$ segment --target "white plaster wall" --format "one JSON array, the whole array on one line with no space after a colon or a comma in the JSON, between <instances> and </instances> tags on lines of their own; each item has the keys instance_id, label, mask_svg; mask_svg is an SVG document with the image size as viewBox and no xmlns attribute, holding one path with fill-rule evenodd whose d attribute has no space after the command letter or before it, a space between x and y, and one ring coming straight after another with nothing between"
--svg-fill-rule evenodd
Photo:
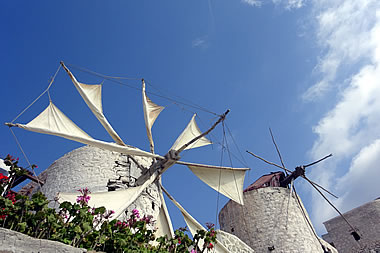
<instances>
[{"instance_id":1,"label":"white plaster wall","mask_svg":"<svg viewBox=\"0 0 380 253\"><path fill-rule=\"evenodd\" d=\"M131 158L122 154L90 146L86 146L73 150L57 160L44 171L41 175L45 179L45 183L42 188L42 192L51 200L55 198L58 192L77 192L78 189L88 187L92 193L108 191L107 184L110 178L111 179L125 182L123 188L128 188L128 185L135 186L135 180L142 174L142 169L146 169L150 167L152 160L144 157L135 157ZM145 214L157 217L161 204L157 184L151 184L127 210L129 215L134 208L138 209L143 216ZM54 202L50 202L50 206L54 207Z\"/></svg>"},{"instance_id":2,"label":"white plaster wall","mask_svg":"<svg viewBox=\"0 0 380 253\"><path fill-rule=\"evenodd\" d=\"M268 187L250 191L244 193L244 207L230 200L219 214L220 225L221 229L235 235L241 239L247 244L256 252L323 252L321 245L315 237L312 231L304 217L294 194L290 195L289 189L278 187Z\"/></svg>"}]
</instances>

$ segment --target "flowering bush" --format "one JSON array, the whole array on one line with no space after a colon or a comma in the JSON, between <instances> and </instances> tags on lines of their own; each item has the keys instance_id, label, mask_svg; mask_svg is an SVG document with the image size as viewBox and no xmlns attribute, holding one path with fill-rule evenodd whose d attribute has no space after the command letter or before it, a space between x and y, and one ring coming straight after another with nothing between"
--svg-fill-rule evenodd
<instances>
[{"instance_id":1,"label":"flowering bush","mask_svg":"<svg viewBox=\"0 0 380 253\"><path fill-rule=\"evenodd\" d=\"M159 253L174 252L188 252L195 253L208 251L212 249L216 240L216 233L214 229L214 224L207 223L208 231L199 230L192 240L186 233L186 229L182 228L175 231L174 238L163 237L155 238L154 221L152 216L146 215L142 216L137 209L132 210L130 217L125 221L111 220L114 211L105 209L104 207L92 208L88 205L90 198L90 191L86 188L77 190L80 192L75 204L64 202L59 205L58 211L48 207L49 202L45 196L40 192L35 193L31 198L24 196L9 193L0 197L0 226L26 234L33 237L58 241L77 247L106 252L155 252ZM8 155L4 161L11 167L11 176L22 172L22 168L18 167L18 160ZM0 175L0 186L3 191L10 182L9 178ZM198 244L203 240L203 245Z\"/></svg>"}]
</instances>

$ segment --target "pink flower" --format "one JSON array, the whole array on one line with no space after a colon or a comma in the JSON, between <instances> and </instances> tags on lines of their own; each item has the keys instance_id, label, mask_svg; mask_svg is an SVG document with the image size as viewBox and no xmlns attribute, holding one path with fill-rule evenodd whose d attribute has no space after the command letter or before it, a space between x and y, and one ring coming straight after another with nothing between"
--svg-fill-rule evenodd
<instances>
[{"instance_id":1,"label":"pink flower","mask_svg":"<svg viewBox=\"0 0 380 253\"><path fill-rule=\"evenodd\" d=\"M192 249L190 253L196 253L198 252L194 249Z\"/></svg>"},{"instance_id":2,"label":"pink flower","mask_svg":"<svg viewBox=\"0 0 380 253\"><path fill-rule=\"evenodd\" d=\"M88 194L92 193L88 190L87 186L86 188L77 190L78 191L83 195L77 196L76 202L83 205L88 203L91 197Z\"/></svg>"},{"instance_id":3,"label":"pink flower","mask_svg":"<svg viewBox=\"0 0 380 253\"><path fill-rule=\"evenodd\" d=\"M215 224L208 222L207 221L206 226L209 230L215 226Z\"/></svg>"},{"instance_id":4,"label":"pink flower","mask_svg":"<svg viewBox=\"0 0 380 253\"><path fill-rule=\"evenodd\" d=\"M208 249L212 249L213 248L213 244L210 242L207 246Z\"/></svg>"},{"instance_id":5,"label":"pink flower","mask_svg":"<svg viewBox=\"0 0 380 253\"><path fill-rule=\"evenodd\" d=\"M137 209L133 209L132 211L133 215L137 217L138 218L140 218L139 211Z\"/></svg>"}]
</instances>

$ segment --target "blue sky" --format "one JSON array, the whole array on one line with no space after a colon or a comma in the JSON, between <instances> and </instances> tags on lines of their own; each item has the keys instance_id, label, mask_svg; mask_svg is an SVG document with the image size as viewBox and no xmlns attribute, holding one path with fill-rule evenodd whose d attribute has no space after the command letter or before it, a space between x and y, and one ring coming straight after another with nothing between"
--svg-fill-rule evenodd
<instances>
[{"instance_id":1,"label":"blue sky","mask_svg":"<svg viewBox=\"0 0 380 253\"><path fill-rule=\"evenodd\" d=\"M380 134L377 126L380 119L380 106L377 98L380 92L379 74L380 44L380 4L373 0L350 1L346 0L330 1L277 0L269 1L250 0L217 2L218 1L111 1L72 1L56 2L4 1L0 3L1 39L1 72L2 81L1 118L3 122L11 121L47 87L49 79L59 66L59 61L89 69L106 75L145 78L153 87L146 87L149 91L180 100L184 99L218 114L231 109L226 122L233 136L227 138L232 152L240 157L231 139L236 141L248 166L252 169L246 177L246 186L264 174L276 170L246 154L247 149L272 161L279 162L267 128L272 128L288 169L308 163L330 153L335 155L328 161L310 169L308 176L342 197L334 203L345 211L378 197L380 193L375 181L380 177L379 169ZM128 144L149 150L143 119L140 91L105 81L103 103L104 112L115 129ZM215 222L216 212L228 201L222 196L217 204L217 194L203 184L184 167L174 166L165 173L163 183L172 195L200 222ZM204 130L215 120L215 116L199 109L175 105L170 101L150 94L150 98L156 103L167 107L156 121L153 132L157 154L165 154L195 112L200 116L199 126ZM69 117L92 136L104 140L111 140L81 100L67 75L61 69L51 89L52 100ZM14 129L31 162L39 165L38 173L64 154L81 145L63 139ZM323 233L322 222L336 215L310 187L298 179L298 190L319 232ZM220 165L221 147L216 145L187 151L183 156L183 160ZM10 153L25 161L7 127L0 127L1 140L0 157ZM46 94L17 120L21 123L26 123L38 114L49 102ZM71 68L80 81L86 83L100 83L102 79ZM169 205L175 227L184 226L183 220L173 206ZM213 141L222 141L221 127L214 132ZM140 81L126 80L127 85L140 88ZM244 166L237 159L233 159L233 166ZM230 162L225 154L223 165L229 166Z\"/></svg>"}]
</instances>

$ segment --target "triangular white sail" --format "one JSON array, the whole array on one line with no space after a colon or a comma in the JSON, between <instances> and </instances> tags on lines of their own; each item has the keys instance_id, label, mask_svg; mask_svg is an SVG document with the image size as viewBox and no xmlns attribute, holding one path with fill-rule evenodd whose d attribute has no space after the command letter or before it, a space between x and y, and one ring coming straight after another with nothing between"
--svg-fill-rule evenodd
<instances>
[{"instance_id":1,"label":"triangular white sail","mask_svg":"<svg viewBox=\"0 0 380 253\"><path fill-rule=\"evenodd\" d=\"M245 173L248 168L235 168L214 166L197 164L188 165L188 167L195 175L212 188L217 191L236 202L242 205L244 204L243 199L243 189Z\"/></svg>"},{"instance_id":2,"label":"triangular white sail","mask_svg":"<svg viewBox=\"0 0 380 253\"><path fill-rule=\"evenodd\" d=\"M151 129L156 119L160 113L164 108L163 106L160 106L152 102L146 95L145 88L145 84L144 80L142 80L143 84L142 83L142 88L143 108L144 116L147 133L148 138L150 143L150 149L153 154L154 152L154 144Z\"/></svg>"},{"instance_id":3,"label":"triangular white sail","mask_svg":"<svg viewBox=\"0 0 380 253\"><path fill-rule=\"evenodd\" d=\"M115 212L110 219L116 219L123 214L126 209L131 205L150 184L154 182L158 174L154 173L143 185L135 187L131 187L127 189L107 192L103 192L93 193L89 194L90 198L88 205L91 207L100 207L104 206L108 210L112 210ZM77 193L58 193L59 202L61 203L65 201L68 201L72 203L76 203L77 196L81 194Z\"/></svg>"},{"instance_id":4,"label":"triangular white sail","mask_svg":"<svg viewBox=\"0 0 380 253\"><path fill-rule=\"evenodd\" d=\"M190 231L193 236L196 234L197 230L206 230L203 226L188 213L161 185L161 187L163 191L173 203L181 212L188 227ZM214 249L213 247L214 252L221 253L227 253L229 252L227 248L220 242L216 239L216 245L214 245ZM199 245L201 247L203 246L203 242L200 242Z\"/></svg>"},{"instance_id":5,"label":"triangular white sail","mask_svg":"<svg viewBox=\"0 0 380 253\"><path fill-rule=\"evenodd\" d=\"M159 191L161 202L162 203L160 209L158 217L157 217L155 226L157 227L157 231L155 233L156 238L167 235L169 239L174 237L174 233L173 228L169 214L167 208L163 194L161 188ZM161 176L160 178L160 186L161 184Z\"/></svg>"},{"instance_id":6,"label":"triangular white sail","mask_svg":"<svg viewBox=\"0 0 380 253\"><path fill-rule=\"evenodd\" d=\"M177 139L171 148L171 150L178 150L184 145L188 143L188 142L202 134L202 133L197 125L195 121L195 118L196 114L194 114L191 120L185 129ZM200 138L200 139L186 147L185 150L212 144L212 142L205 137Z\"/></svg>"},{"instance_id":7,"label":"triangular white sail","mask_svg":"<svg viewBox=\"0 0 380 253\"><path fill-rule=\"evenodd\" d=\"M72 121L61 111L50 101L48 107L35 118L31 121L25 125L17 124L17 126L31 131L42 133L50 134L63 137L74 141L79 138L92 140L90 139L94 139L81 129Z\"/></svg>"},{"instance_id":8,"label":"triangular white sail","mask_svg":"<svg viewBox=\"0 0 380 253\"><path fill-rule=\"evenodd\" d=\"M90 109L99 121L110 135L115 142L120 145L125 145L121 138L120 138L116 132L105 117L103 113L102 104L102 84L95 85L91 85L85 84L78 82L74 76L67 67L63 65L64 68L70 77L73 83L84 100Z\"/></svg>"},{"instance_id":9,"label":"triangular white sail","mask_svg":"<svg viewBox=\"0 0 380 253\"><path fill-rule=\"evenodd\" d=\"M30 131L47 134L58 136L75 141L85 144L101 148L108 150L130 155L142 156L160 158L164 157L157 155L133 147L127 146L122 146L115 143L110 143L94 139L82 130L56 107L51 101L49 106L40 114L34 119L26 125L22 124L13 124L13 125Z\"/></svg>"}]
</instances>

